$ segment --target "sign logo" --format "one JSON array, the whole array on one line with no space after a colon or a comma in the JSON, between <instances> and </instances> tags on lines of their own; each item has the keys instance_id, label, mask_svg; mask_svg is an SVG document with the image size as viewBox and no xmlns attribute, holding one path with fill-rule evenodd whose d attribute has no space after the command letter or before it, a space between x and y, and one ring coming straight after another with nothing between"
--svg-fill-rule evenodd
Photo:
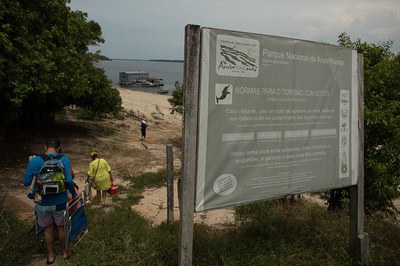
<instances>
[{"instance_id":1,"label":"sign logo","mask_svg":"<svg viewBox=\"0 0 400 266\"><path fill-rule=\"evenodd\" d=\"M235 191L235 190L237 186L237 179L234 175L230 174L223 174L218 177L214 182L213 186L214 192L221 196L225 196L230 194Z\"/></svg>"},{"instance_id":2,"label":"sign logo","mask_svg":"<svg viewBox=\"0 0 400 266\"><path fill-rule=\"evenodd\" d=\"M259 52L260 48L259 41L254 39L242 38L224 35L218 35L216 42L216 71L219 76L224 76L248 77L253 78L258 77L259 67Z\"/></svg>"},{"instance_id":3,"label":"sign logo","mask_svg":"<svg viewBox=\"0 0 400 266\"><path fill-rule=\"evenodd\" d=\"M232 84L218 84L218 82L215 86L215 104L220 105L228 105L232 104L232 98L233 88Z\"/></svg>"}]
</instances>

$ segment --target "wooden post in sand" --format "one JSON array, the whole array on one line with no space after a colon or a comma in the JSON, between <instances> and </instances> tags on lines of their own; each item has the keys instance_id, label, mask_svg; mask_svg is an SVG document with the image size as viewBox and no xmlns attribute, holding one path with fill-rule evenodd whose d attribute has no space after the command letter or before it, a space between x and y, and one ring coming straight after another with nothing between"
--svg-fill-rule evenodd
<instances>
[{"instance_id":1,"label":"wooden post in sand","mask_svg":"<svg viewBox=\"0 0 400 266\"><path fill-rule=\"evenodd\" d=\"M200 63L200 26L196 25L187 25L185 28L185 41L184 64L184 80L183 84L184 114L183 142L182 157L182 168L180 210L179 245L178 264L182 266L192 265L193 241L193 225L194 203L195 190L196 158L198 111L199 85Z\"/></svg>"},{"instance_id":2,"label":"wooden post in sand","mask_svg":"<svg viewBox=\"0 0 400 266\"><path fill-rule=\"evenodd\" d=\"M173 149L172 144L168 144L167 146L166 144L166 149L167 179L167 217L168 225L172 225L174 221L174 191L174 178L173 157Z\"/></svg>"}]
</instances>

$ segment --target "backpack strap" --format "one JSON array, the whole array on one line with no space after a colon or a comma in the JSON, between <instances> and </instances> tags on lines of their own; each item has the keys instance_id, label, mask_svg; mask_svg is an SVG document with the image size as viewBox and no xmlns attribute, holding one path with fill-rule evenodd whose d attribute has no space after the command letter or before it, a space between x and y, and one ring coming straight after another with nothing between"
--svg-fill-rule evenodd
<instances>
[{"instance_id":1,"label":"backpack strap","mask_svg":"<svg viewBox=\"0 0 400 266\"><path fill-rule=\"evenodd\" d=\"M45 154L41 154L39 155L45 162L51 158L47 155Z\"/></svg>"},{"instance_id":2,"label":"backpack strap","mask_svg":"<svg viewBox=\"0 0 400 266\"><path fill-rule=\"evenodd\" d=\"M61 159L64 155L62 154L58 154L55 156L50 155L52 156L50 156L46 154L40 154L39 156L45 161L49 160L51 158L57 159Z\"/></svg>"},{"instance_id":3,"label":"backpack strap","mask_svg":"<svg viewBox=\"0 0 400 266\"><path fill-rule=\"evenodd\" d=\"M61 154L58 154L52 158L56 159L60 159L65 155Z\"/></svg>"}]
</instances>

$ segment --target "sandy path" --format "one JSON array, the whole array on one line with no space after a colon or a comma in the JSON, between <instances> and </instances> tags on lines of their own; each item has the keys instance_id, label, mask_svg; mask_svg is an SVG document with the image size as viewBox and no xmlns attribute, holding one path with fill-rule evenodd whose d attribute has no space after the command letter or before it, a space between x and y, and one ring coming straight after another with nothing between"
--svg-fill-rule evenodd
<instances>
[{"instance_id":1,"label":"sandy path","mask_svg":"<svg viewBox=\"0 0 400 266\"><path fill-rule=\"evenodd\" d=\"M170 105L167 99L171 96L128 90L130 89L119 88L123 103L124 108L142 113L147 117L155 110L157 105L159 110L164 114L163 118L167 127L171 127L181 131L181 117L172 115L169 112ZM142 195L143 197L137 205L132 206L132 208L151 221L153 225L157 225L167 220L167 190L165 186L160 188L152 189L146 189ZM220 226L234 222L234 212L232 208L226 208L228 209L212 210L194 214L194 219L195 223L208 224L206 225ZM177 188L177 184L175 182L174 189L174 219L175 221L179 220L179 204ZM180 159L175 157L174 169L180 169ZM175 133L180 135L180 131Z\"/></svg>"},{"instance_id":2,"label":"sandy path","mask_svg":"<svg viewBox=\"0 0 400 266\"><path fill-rule=\"evenodd\" d=\"M86 173L89 162L89 153L94 149L109 162L118 184L125 186L132 185L122 180L121 176L134 175L146 172L154 172L165 168L166 145L172 143L174 151L174 170L179 172L181 165L181 145L182 119L180 115L170 115L168 95L149 93L122 88L118 88L123 101L123 106L128 113L135 113L122 121L113 119L99 122L77 120L73 120L72 124L84 128L84 133L74 131L70 132L63 130L60 135L63 142L63 152L69 156L76 175L75 181L82 188L86 177ZM33 202L25 196L31 190L21 185L22 176L26 167L28 154L42 152L43 146L43 135L29 137L27 141L22 147L16 147L6 139L0 139L3 149L7 154L6 158L10 157L9 149L21 150L20 154L16 154L6 166L1 167L1 180L13 180L12 189L6 188L7 194L7 201L11 207L15 209L22 219L33 219ZM155 225L167 220L167 192L165 187L154 189L148 189L144 191L142 200L132 208L150 220ZM195 222L216 226L234 222L234 212L231 208L199 212L194 215ZM148 137L143 143L140 139L140 118L146 118L148 122ZM177 193L175 183L174 216L175 220L179 220L179 211ZM0 186L9 185L9 181L0 183ZM115 129L110 133L106 134L109 128ZM15 143L20 144L22 140L18 138ZM400 206L400 199L394 203ZM67 128L71 127L70 121ZM112 202L110 197L107 202Z\"/></svg>"},{"instance_id":3,"label":"sandy path","mask_svg":"<svg viewBox=\"0 0 400 266\"><path fill-rule=\"evenodd\" d=\"M181 167L181 147L182 117L178 115L170 115L170 106L168 99L172 96L130 90L126 88L118 88L123 101L123 107L128 115L124 120L84 121L70 117L72 125L85 128L86 133L61 131L59 136L63 143L63 152L68 155L76 175L75 181L79 187L83 188L88 165L90 161L88 156L91 151L95 150L108 161L119 185L128 186L132 185L123 180L121 176L134 175L146 172L155 172L165 168L166 145L172 143L174 152L174 171L179 171ZM39 153L43 152L43 136L33 136L28 139L30 148L15 159L19 162L8 169L2 169L1 174L14 181L16 189L8 190L7 199L8 204L17 212L22 219L33 219L33 202L26 197L31 188L22 187L21 182L27 162L25 154ZM150 220L155 225L167 220L167 195L166 186L161 188L145 190L141 201L132 208ZM195 222L211 225L220 225L233 222L233 209L223 209L199 213L194 215ZM146 119L149 125L147 132L147 137L145 141L141 141L140 122L142 118ZM175 220L179 220L179 204L175 185L174 216ZM109 128L113 129L112 133L107 134ZM106 202L112 203L111 196Z\"/></svg>"}]
</instances>

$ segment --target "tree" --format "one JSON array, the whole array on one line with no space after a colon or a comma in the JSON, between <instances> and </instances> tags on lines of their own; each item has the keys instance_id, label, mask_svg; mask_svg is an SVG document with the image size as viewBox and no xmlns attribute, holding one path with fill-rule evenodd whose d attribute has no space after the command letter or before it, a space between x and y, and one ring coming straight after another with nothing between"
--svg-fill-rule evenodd
<instances>
[{"instance_id":1,"label":"tree","mask_svg":"<svg viewBox=\"0 0 400 266\"><path fill-rule=\"evenodd\" d=\"M177 81L175 83L175 87L172 93L172 98L169 98L168 100L172 107L170 108L171 112L169 113L173 114L177 113L182 115L183 113L183 88L181 84Z\"/></svg>"},{"instance_id":2,"label":"tree","mask_svg":"<svg viewBox=\"0 0 400 266\"><path fill-rule=\"evenodd\" d=\"M87 14L80 11L73 11L67 6L68 0L9 0L0 2L0 48L3 52L0 56L0 121L6 124L19 123L26 125L51 122L55 113L64 107L73 104L89 109L93 103L89 99L102 94L118 98L120 96L109 92L113 90L111 84L104 82L103 77L99 78L100 73L96 71L92 63L95 55L88 52L88 45L96 45L104 41L101 36L101 29L97 22L87 20ZM118 103L118 99L110 102ZM114 107L119 110L120 105ZM97 112L103 112L102 108Z\"/></svg>"},{"instance_id":3,"label":"tree","mask_svg":"<svg viewBox=\"0 0 400 266\"><path fill-rule=\"evenodd\" d=\"M352 41L346 33L342 33L339 37L338 42L341 46L357 49L358 53L364 54L364 111L365 117L364 122L365 142L364 140L365 152L365 201L367 211L371 211L380 210L384 211L391 207L393 199L400 196L398 188L400 185L400 78L400 54L396 55L390 51L393 43L389 41L378 44L368 44L360 40Z\"/></svg>"},{"instance_id":4,"label":"tree","mask_svg":"<svg viewBox=\"0 0 400 266\"><path fill-rule=\"evenodd\" d=\"M89 92L86 94L81 96L75 103L76 105L81 107L86 111L88 111L91 116L96 119L101 118L106 114L110 114L117 115L122 109L122 100L117 89L112 87L111 83L107 78L105 74L103 69L93 67L88 69L88 75L89 86L97 88L95 93Z\"/></svg>"}]
</instances>

